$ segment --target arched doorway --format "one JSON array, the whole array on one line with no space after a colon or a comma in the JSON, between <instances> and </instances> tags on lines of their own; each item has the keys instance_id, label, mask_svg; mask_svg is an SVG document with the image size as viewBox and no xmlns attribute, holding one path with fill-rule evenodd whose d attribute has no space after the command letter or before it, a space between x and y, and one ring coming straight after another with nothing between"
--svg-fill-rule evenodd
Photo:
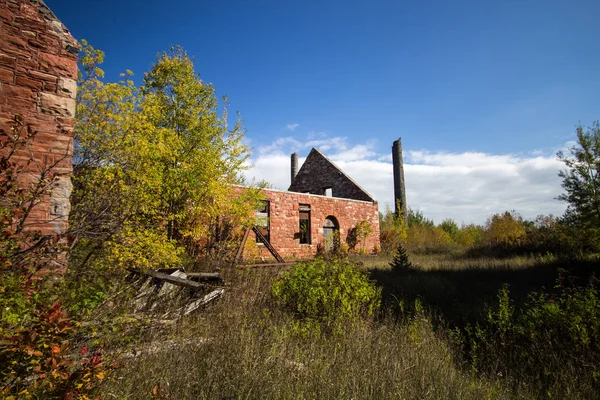
<instances>
[{"instance_id":1,"label":"arched doorway","mask_svg":"<svg viewBox=\"0 0 600 400\"><path fill-rule=\"evenodd\" d=\"M323 225L324 245L326 251L331 251L339 246L339 226L338 222L336 218L332 216L328 216L325 220Z\"/></svg>"}]
</instances>

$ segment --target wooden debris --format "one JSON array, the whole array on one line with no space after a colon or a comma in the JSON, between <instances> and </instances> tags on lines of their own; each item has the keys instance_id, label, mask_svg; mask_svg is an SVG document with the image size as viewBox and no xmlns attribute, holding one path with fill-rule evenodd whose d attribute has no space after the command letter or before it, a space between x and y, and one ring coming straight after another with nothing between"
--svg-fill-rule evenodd
<instances>
[{"instance_id":1,"label":"wooden debris","mask_svg":"<svg viewBox=\"0 0 600 400\"><path fill-rule=\"evenodd\" d=\"M133 269L129 269L129 271L139 274L146 275L155 279L173 284L179 286L197 289L214 288L214 286L201 283L188 279L182 278L164 273L151 270L146 270L142 271ZM186 274L188 276L190 275Z\"/></svg>"},{"instance_id":2,"label":"wooden debris","mask_svg":"<svg viewBox=\"0 0 600 400\"><path fill-rule=\"evenodd\" d=\"M179 317L187 315L222 296L225 290L223 287L197 282L198 280L223 282L219 273L187 273L181 268L170 268L172 269L148 270L128 269L133 274L149 278L145 280L136 297L137 311L152 312L161 309L167 309L162 318L164 319L171 315L175 314ZM199 290L211 290L199 299L194 294ZM172 308L176 303L180 308L176 311ZM177 287L188 289L188 291L177 290Z\"/></svg>"},{"instance_id":3,"label":"wooden debris","mask_svg":"<svg viewBox=\"0 0 600 400\"><path fill-rule=\"evenodd\" d=\"M240 262L243 254L243 251L251 229L247 229L243 237L237 253L234 259L234 265Z\"/></svg>"},{"instance_id":4,"label":"wooden debris","mask_svg":"<svg viewBox=\"0 0 600 400\"><path fill-rule=\"evenodd\" d=\"M270 243L262 234L259 229L255 226L252 229L253 231L256 235L260 242L262 242L265 246L279 263L284 263L285 261L279 254L276 250Z\"/></svg>"},{"instance_id":5,"label":"wooden debris","mask_svg":"<svg viewBox=\"0 0 600 400\"><path fill-rule=\"evenodd\" d=\"M194 311L200 307L205 305L215 300L223 295L225 291L222 287L211 292L199 299L190 303L184 307L183 315L187 315Z\"/></svg>"},{"instance_id":6,"label":"wooden debris","mask_svg":"<svg viewBox=\"0 0 600 400\"><path fill-rule=\"evenodd\" d=\"M210 273L202 272L187 272L187 277L192 280L197 281L197 280L204 281L217 281L222 282L223 280L220 274L221 273L215 272Z\"/></svg>"}]
</instances>

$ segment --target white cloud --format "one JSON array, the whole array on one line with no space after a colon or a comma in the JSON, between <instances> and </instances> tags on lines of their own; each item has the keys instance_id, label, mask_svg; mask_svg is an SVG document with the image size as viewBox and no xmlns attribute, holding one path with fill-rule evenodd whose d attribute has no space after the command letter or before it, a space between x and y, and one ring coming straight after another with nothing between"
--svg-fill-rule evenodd
<instances>
[{"instance_id":1,"label":"white cloud","mask_svg":"<svg viewBox=\"0 0 600 400\"><path fill-rule=\"evenodd\" d=\"M408 206L423 212L426 216L440 222L445 218L452 218L460 223L483 223L492 214L514 209L526 218L534 218L539 214L563 215L565 204L554 199L562 192L557 172L564 167L556 158L553 152L544 154L536 151L524 154L504 154L498 155L475 152L453 153L429 150L404 150L405 174ZM272 145L259 148L252 160L254 167L247 172L247 176L266 180L279 189L287 189L290 183L289 154L298 150L301 156L306 156L310 147L317 147L374 197L378 200L382 211L386 203L393 205L393 178L391 158L390 154L376 153L374 141L350 146L345 137L321 137L303 142L290 137L278 138Z\"/></svg>"},{"instance_id":2,"label":"white cloud","mask_svg":"<svg viewBox=\"0 0 600 400\"><path fill-rule=\"evenodd\" d=\"M300 125L296 123L291 123L293 124L287 124L286 127L288 130L295 131Z\"/></svg>"}]
</instances>

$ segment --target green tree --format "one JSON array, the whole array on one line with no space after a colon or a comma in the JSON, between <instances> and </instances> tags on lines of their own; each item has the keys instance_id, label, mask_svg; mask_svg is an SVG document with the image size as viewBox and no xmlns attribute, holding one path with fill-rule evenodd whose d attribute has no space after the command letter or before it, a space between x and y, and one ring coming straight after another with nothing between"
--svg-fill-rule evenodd
<instances>
[{"instance_id":1,"label":"green tree","mask_svg":"<svg viewBox=\"0 0 600 400\"><path fill-rule=\"evenodd\" d=\"M461 232L459 227L458 226L455 221L450 218L445 218L439 226L444 231L449 234L452 239L452 240L456 241Z\"/></svg>"},{"instance_id":2,"label":"green tree","mask_svg":"<svg viewBox=\"0 0 600 400\"><path fill-rule=\"evenodd\" d=\"M239 117L231 130L228 126L227 108L220 114L214 87L210 84L202 81L194 69L193 61L181 47L173 47L167 52L159 55L156 63L145 76L142 91L144 97L141 103L142 112L157 133L160 140L167 148L158 161L163 175L160 190L161 197L165 203L165 217L167 221L167 234L169 239L180 239L186 237L198 238L209 233L208 227L213 220L224 214L236 214L233 205L241 205L232 200L230 186L243 183L241 172L249 155L249 150L242 142L244 131L242 121Z\"/></svg>"},{"instance_id":3,"label":"green tree","mask_svg":"<svg viewBox=\"0 0 600 400\"><path fill-rule=\"evenodd\" d=\"M408 254L405 248L400 243L397 248L396 254L393 259L391 263L389 264L393 271L400 272L405 272L412 268L412 263L410 262Z\"/></svg>"},{"instance_id":4,"label":"green tree","mask_svg":"<svg viewBox=\"0 0 600 400\"><path fill-rule=\"evenodd\" d=\"M408 227L416 225L430 227L435 227L433 220L429 219L424 215L422 211L416 210L416 211L410 208L409 207L407 217L407 223Z\"/></svg>"},{"instance_id":5,"label":"green tree","mask_svg":"<svg viewBox=\"0 0 600 400\"><path fill-rule=\"evenodd\" d=\"M156 131L143 115L140 108L141 93L128 77L131 73L123 74L123 81L112 83L104 82L101 66L105 53L94 48L83 39L77 99L77 115L74 132L75 143L74 158L73 192L71 197L72 209L70 216L71 232L78 237L71 253L71 266L81 273L89 263L106 259L108 251L117 250L118 245L127 246L132 245L125 237L124 232L154 230L160 237L161 229L162 199L158 195L163 176L158 160L166 150L166 146L159 145ZM151 242L157 249L166 243L166 237ZM138 237L146 236L140 233Z\"/></svg>"},{"instance_id":6,"label":"green tree","mask_svg":"<svg viewBox=\"0 0 600 400\"><path fill-rule=\"evenodd\" d=\"M559 172L565 192L557 198L568 203L565 219L570 223L597 231L600 226L600 125L597 120L592 126L586 130L580 125L577 129L577 143L569 149L569 155L565 155L562 151L557 153L559 160L563 162L568 169Z\"/></svg>"}]
</instances>

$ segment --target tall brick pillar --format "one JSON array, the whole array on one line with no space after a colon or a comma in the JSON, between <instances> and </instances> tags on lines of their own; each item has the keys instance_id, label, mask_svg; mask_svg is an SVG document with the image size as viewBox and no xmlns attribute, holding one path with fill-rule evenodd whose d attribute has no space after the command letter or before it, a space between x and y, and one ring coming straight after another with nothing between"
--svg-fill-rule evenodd
<instances>
[{"instance_id":1,"label":"tall brick pillar","mask_svg":"<svg viewBox=\"0 0 600 400\"><path fill-rule=\"evenodd\" d=\"M28 228L39 230L44 234L61 234L67 230L70 207L69 197L72 189L71 185L73 140L78 52L78 44L66 28L41 0L0 0L0 127L8 132L14 115L22 115L25 125L30 125L37 133L30 147L21 151L17 156L17 160L26 164L26 181L33 182L39 179L40 172L53 164L56 180L49 194L32 211L27 222Z\"/></svg>"}]
</instances>

